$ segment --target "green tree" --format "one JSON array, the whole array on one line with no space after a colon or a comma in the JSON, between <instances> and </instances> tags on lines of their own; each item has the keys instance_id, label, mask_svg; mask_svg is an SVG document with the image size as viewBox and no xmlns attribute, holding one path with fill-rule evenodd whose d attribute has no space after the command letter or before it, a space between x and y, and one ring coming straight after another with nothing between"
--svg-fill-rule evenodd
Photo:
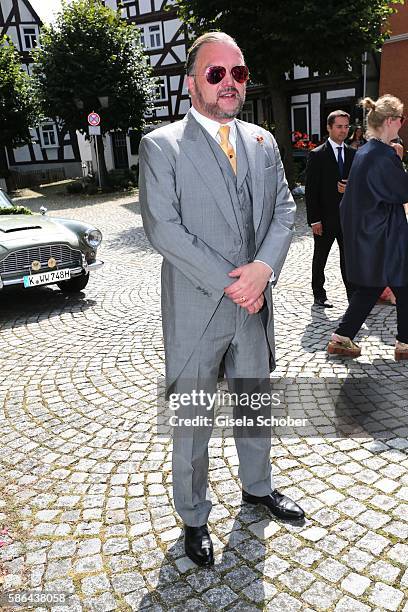
<instances>
[{"instance_id":1,"label":"green tree","mask_svg":"<svg viewBox=\"0 0 408 612\"><path fill-rule=\"evenodd\" d=\"M9 39L5 36L0 38L0 176L4 175L7 169L4 147L9 146L13 147L21 145L30 141L29 127L35 124L38 120L37 110L30 86L30 80L27 74L22 69L19 54Z\"/></svg>"},{"instance_id":2,"label":"green tree","mask_svg":"<svg viewBox=\"0 0 408 612\"><path fill-rule=\"evenodd\" d=\"M288 91L292 84L286 78L286 74L296 65L307 66L313 71L328 75L340 74L361 66L362 54L367 51L380 48L387 36L387 18L395 11L394 4L402 4L404 0L288 0L284 2L279 0L214 0L176 0L180 17L190 26L194 33L199 34L212 29L224 31L234 37L243 51L254 82L263 82L270 92L276 137L283 154L286 171L289 178L293 175L292 156L284 154L291 149L288 110Z\"/></svg>"},{"instance_id":3,"label":"green tree","mask_svg":"<svg viewBox=\"0 0 408 612\"><path fill-rule=\"evenodd\" d=\"M144 114L151 110L155 85L140 40L139 30L134 25L129 25L120 17L120 13L103 6L99 0L76 0L71 4L63 3L62 11L58 14L55 24L45 26L40 37L40 46L35 52L35 65L34 70L37 92L44 114L57 121L60 147L68 130L78 130L83 133L88 133L87 115L94 110L101 115L101 135L111 130L121 130L126 131L130 128L140 131L144 128ZM106 183L106 169L102 136L97 136L97 143L102 184ZM103 108L99 98L108 96L108 108Z\"/></svg>"}]
</instances>

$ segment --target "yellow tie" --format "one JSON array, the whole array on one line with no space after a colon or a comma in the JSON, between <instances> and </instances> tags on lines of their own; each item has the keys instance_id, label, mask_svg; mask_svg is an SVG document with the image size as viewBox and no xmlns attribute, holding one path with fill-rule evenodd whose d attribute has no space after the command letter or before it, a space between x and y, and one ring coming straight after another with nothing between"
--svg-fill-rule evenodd
<instances>
[{"instance_id":1,"label":"yellow tie","mask_svg":"<svg viewBox=\"0 0 408 612\"><path fill-rule=\"evenodd\" d=\"M221 140L220 146L229 159L230 163L235 174L236 172L237 162L235 152L230 142L229 143L229 138L230 126L224 125L219 128L218 132L220 136Z\"/></svg>"}]
</instances>

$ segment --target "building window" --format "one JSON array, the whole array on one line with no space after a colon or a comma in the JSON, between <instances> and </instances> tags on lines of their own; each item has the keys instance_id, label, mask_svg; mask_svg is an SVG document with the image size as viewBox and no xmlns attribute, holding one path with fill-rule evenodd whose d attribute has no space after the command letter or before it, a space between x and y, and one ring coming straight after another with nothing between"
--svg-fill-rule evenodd
<instances>
[{"instance_id":1,"label":"building window","mask_svg":"<svg viewBox=\"0 0 408 612\"><path fill-rule=\"evenodd\" d=\"M250 123L254 123L254 112L253 101L246 101L244 105L240 114L240 116L242 120Z\"/></svg>"},{"instance_id":2,"label":"building window","mask_svg":"<svg viewBox=\"0 0 408 612\"><path fill-rule=\"evenodd\" d=\"M30 50L36 47L38 38L38 32L36 26L22 26L22 34L23 50Z\"/></svg>"},{"instance_id":3,"label":"building window","mask_svg":"<svg viewBox=\"0 0 408 612\"><path fill-rule=\"evenodd\" d=\"M147 24L143 26L140 26L141 40L142 45L148 50L162 48L163 46L163 42L162 27L161 23L154 23L150 24Z\"/></svg>"},{"instance_id":4,"label":"building window","mask_svg":"<svg viewBox=\"0 0 408 612\"><path fill-rule=\"evenodd\" d=\"M309 134L309 126L308 105L300 105L298 106L292 106L292 130L295 131L302 132L302 134Z\"/></svg>"},{"instance_id":5,"label":"building window","mask_svg":"<svg viewBox=\"0 0 408 612\"><path fill-rule=\"evenodd\" d=\"M58 141L57 132L55 124L51 123L45 123L40 126L40 130L41 144L44 147L54 147L58 146Z\"/></svg>"},{"instance_id":6,"label":"building window","mask_svg":"<svg viewBox=\"0 0 408 612\"><path fill-rule=\"evenodd\" d=\"M155 93L156 91L156 96L155 101L162 101L167 100L167 89L166 78L164 77L160 77L155 79L156 86Z\"/></svg>"}]
</instances>

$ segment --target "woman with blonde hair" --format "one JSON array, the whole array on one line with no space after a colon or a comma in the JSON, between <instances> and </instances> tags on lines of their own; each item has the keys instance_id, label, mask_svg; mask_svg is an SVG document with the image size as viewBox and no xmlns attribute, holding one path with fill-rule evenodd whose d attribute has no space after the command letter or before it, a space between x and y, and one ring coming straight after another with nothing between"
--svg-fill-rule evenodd
<instances>
[{"instance_id":1,"label":"woman with blonde hair","mask_svg":"<svg viewBox=\"0 0 408 612\"><path fill-rule=\"evenodd\" d=\"M403 104L397 97L387 94L382 96L375 102L370 98L364 98L361 104L367 111L367 134L370 140L356 152L343 199L340 206L340 213L344 244L346 272L347 279L356 286L348 307L339 326L333 334L327 348L329 353L358 358L362 350L353 342L354 338L386 286L390 287L396 297L397 315L397 333L395 347L395 360L408 359L408 225L403 203L408 202L408 178L401 161L403 151L402 146L391 142L396 138L405 118L403 114Z\"/></svg>"}]
</instances>

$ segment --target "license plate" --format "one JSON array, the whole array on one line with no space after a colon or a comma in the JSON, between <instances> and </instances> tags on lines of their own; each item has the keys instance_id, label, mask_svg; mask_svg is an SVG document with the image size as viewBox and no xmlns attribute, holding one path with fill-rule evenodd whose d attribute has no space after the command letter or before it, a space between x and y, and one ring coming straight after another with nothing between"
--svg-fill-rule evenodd
<instances>
[{"instance_id":1,"label":"license plate","mask_svg":"<svg viewBox=\"0 0 408 612\"><path fill-rule=\"evenodd\" d=\"M56 283L62 281L67 280L71 278L71 270L67 269L62 270L58 270L24 276L23 279L25 288L35 287L42 285Z\"/></svg>"}]
</instances>

